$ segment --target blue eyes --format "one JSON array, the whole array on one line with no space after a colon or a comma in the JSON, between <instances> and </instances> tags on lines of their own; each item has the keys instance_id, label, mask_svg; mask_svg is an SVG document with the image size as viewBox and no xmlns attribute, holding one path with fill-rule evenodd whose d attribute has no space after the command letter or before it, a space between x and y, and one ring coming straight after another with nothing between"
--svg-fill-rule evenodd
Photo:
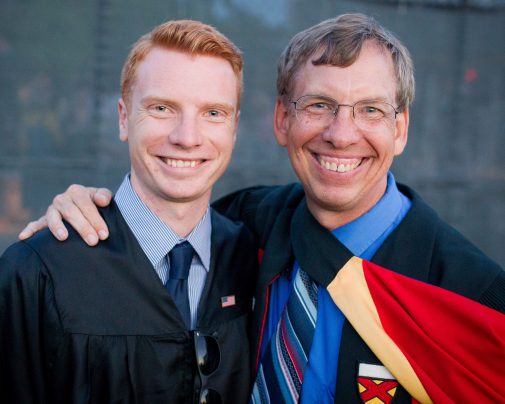
<instances>
[{"instance_id":1,"label":"blue eyes","mask_svg":"<svg viewBox=\"0 0 505 404\"><path fill-rule=\"evenodd\" d=\"M170 119L177 118L180 114L179 110L163 104L154 104L156 105L149 106L147 110L151 116L160 119ZM227 121L230 114L224 110L216 109L208 109L210 110L205 110L199 115L203 121L212 122L216 122L218 123Z\"/></svg>"}]
</instances>

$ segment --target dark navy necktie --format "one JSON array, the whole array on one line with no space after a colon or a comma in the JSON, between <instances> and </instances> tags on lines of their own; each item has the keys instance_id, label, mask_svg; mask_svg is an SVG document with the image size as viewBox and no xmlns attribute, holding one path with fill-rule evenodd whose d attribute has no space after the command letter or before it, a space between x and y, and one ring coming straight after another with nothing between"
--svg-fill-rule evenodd
<instances>
[{"instance_id":1,"label":"dark navy necktie","mask_svg":"<svg viewBox=\"0 0 505 404\"><path fill-rule=\"evenodd\" d=\"M193 248L189 242L186 241L176 245L168 254L170 265L169 277L166 284L166 288L174 301L188 329L190 329L191 321L188 293L188 279L189 271L194 253Z\"/></svg>"}]
</instances>

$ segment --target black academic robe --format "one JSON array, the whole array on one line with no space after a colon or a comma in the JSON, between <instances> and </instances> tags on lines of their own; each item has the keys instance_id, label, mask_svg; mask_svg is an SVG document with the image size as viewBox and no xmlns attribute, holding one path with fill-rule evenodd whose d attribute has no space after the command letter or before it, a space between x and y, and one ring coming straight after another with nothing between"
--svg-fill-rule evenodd
<instances>
[{"instance_id":1,"label":"black academic robe","mask_svg":"<svg viewBox=\"0 0 505 404\"><path fill-rule=\"evenodd\" d=\"M255 313L252 334L253 345L252 356L253 365L257 368L262 337L262 325L267 315L270 286L282 271L291 272L295 258L306 271L317 276L326 286L349 258L349 252L325 229L307 211L303 190L299 184L277 187L255 187L232 194L217 202L214 207L229 217L242 220L259 237L259 246L264 251L255 298ZM416 193L407 187L399 185L400 191L412 200L412 206L404 219L385 241L371 261L405 276L441 287L479 302L505 314L505 272L450 226L443 222L430 207L426 205ZM346 319L343 328L339 356L335 403L361 403L357 381L359 363L383 365ZM394 403L411 403L411 396L400 386L395 394ZM447 389L458 388L447 383Z\"/></svg>"},{"instance_id":2,"label":"black academic robe","mask_svg":"<svg viewBox=\"0 0 505 404\"><path fill-rule=\"evenodd\" d=\"M198 380L192 333L187 331L177 309L114 203L101 211L110 229L110 238L93 248L86 246L75 232L71 232L69 239L61 244L46 231L9 247L0 259L0 394L2 403L190 403ZM215 336L220 346L221 360L219 367L208 379L208 386L219 392L225 402L246 402L250 384L249 344L247 330L256 273L257 249L249 231L242 225L230 221L212 210L211 262L210 269L200 302L196 329ZM222 306L222 297L230 297L228 305Z\"/></svg>"}]
</instances>

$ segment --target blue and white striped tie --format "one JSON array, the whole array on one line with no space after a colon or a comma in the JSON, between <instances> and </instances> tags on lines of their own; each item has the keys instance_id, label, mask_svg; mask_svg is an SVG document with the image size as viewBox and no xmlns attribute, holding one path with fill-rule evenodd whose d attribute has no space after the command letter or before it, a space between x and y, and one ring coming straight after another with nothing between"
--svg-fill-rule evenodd
<instances>
[{"instance_id":1,"label":"blue and white striped tie","mask_svg":"<svg viewBox=\"0 0 505 404\"><path fill-rule=\"evenodd\" d=\"M299 269L294 281L294 286L275 332L272 336L258 371L250 403L297 403L299 399L303 380L304 372L308 359L313 339L317 315L317 286L305 271Z\"/></svg>"}]
</instances>

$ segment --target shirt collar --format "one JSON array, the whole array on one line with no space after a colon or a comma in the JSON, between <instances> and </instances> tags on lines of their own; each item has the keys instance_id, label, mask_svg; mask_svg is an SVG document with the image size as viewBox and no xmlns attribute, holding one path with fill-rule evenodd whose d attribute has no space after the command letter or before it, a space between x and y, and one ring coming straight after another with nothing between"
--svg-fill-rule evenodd
<instances>
[{"instance_id":1,"label":"shirt collar","mask_svg":"<svg viewBox=\"0 0 505 404\"><path fill-rule=\"evenodd\" d=\"M402 209L402 197L396 185L393 174L389 172L387 178L387 188L385 193L378 203L366 213L353 221L336 229L332 232L354 255L360 256L385 232L390 228Z\"/></svg>"},{"instance_id":2,"label":"shirt collar","mask_svg":"<svg viewBox=\"0 0 505 404\"><path fill-rule=\"evenodd\" d=\"M139 243L142 249L153 266L156 267L160 262L176 244L186 240L192 245L207 273L210 267L211 232L212 228L210 210L208 207L201 220L186 238L182 238L167 225L146 206L132 187L129 176L127 174L116 193L114 199L127 224Z\"/></svg>"}]
</instances>

